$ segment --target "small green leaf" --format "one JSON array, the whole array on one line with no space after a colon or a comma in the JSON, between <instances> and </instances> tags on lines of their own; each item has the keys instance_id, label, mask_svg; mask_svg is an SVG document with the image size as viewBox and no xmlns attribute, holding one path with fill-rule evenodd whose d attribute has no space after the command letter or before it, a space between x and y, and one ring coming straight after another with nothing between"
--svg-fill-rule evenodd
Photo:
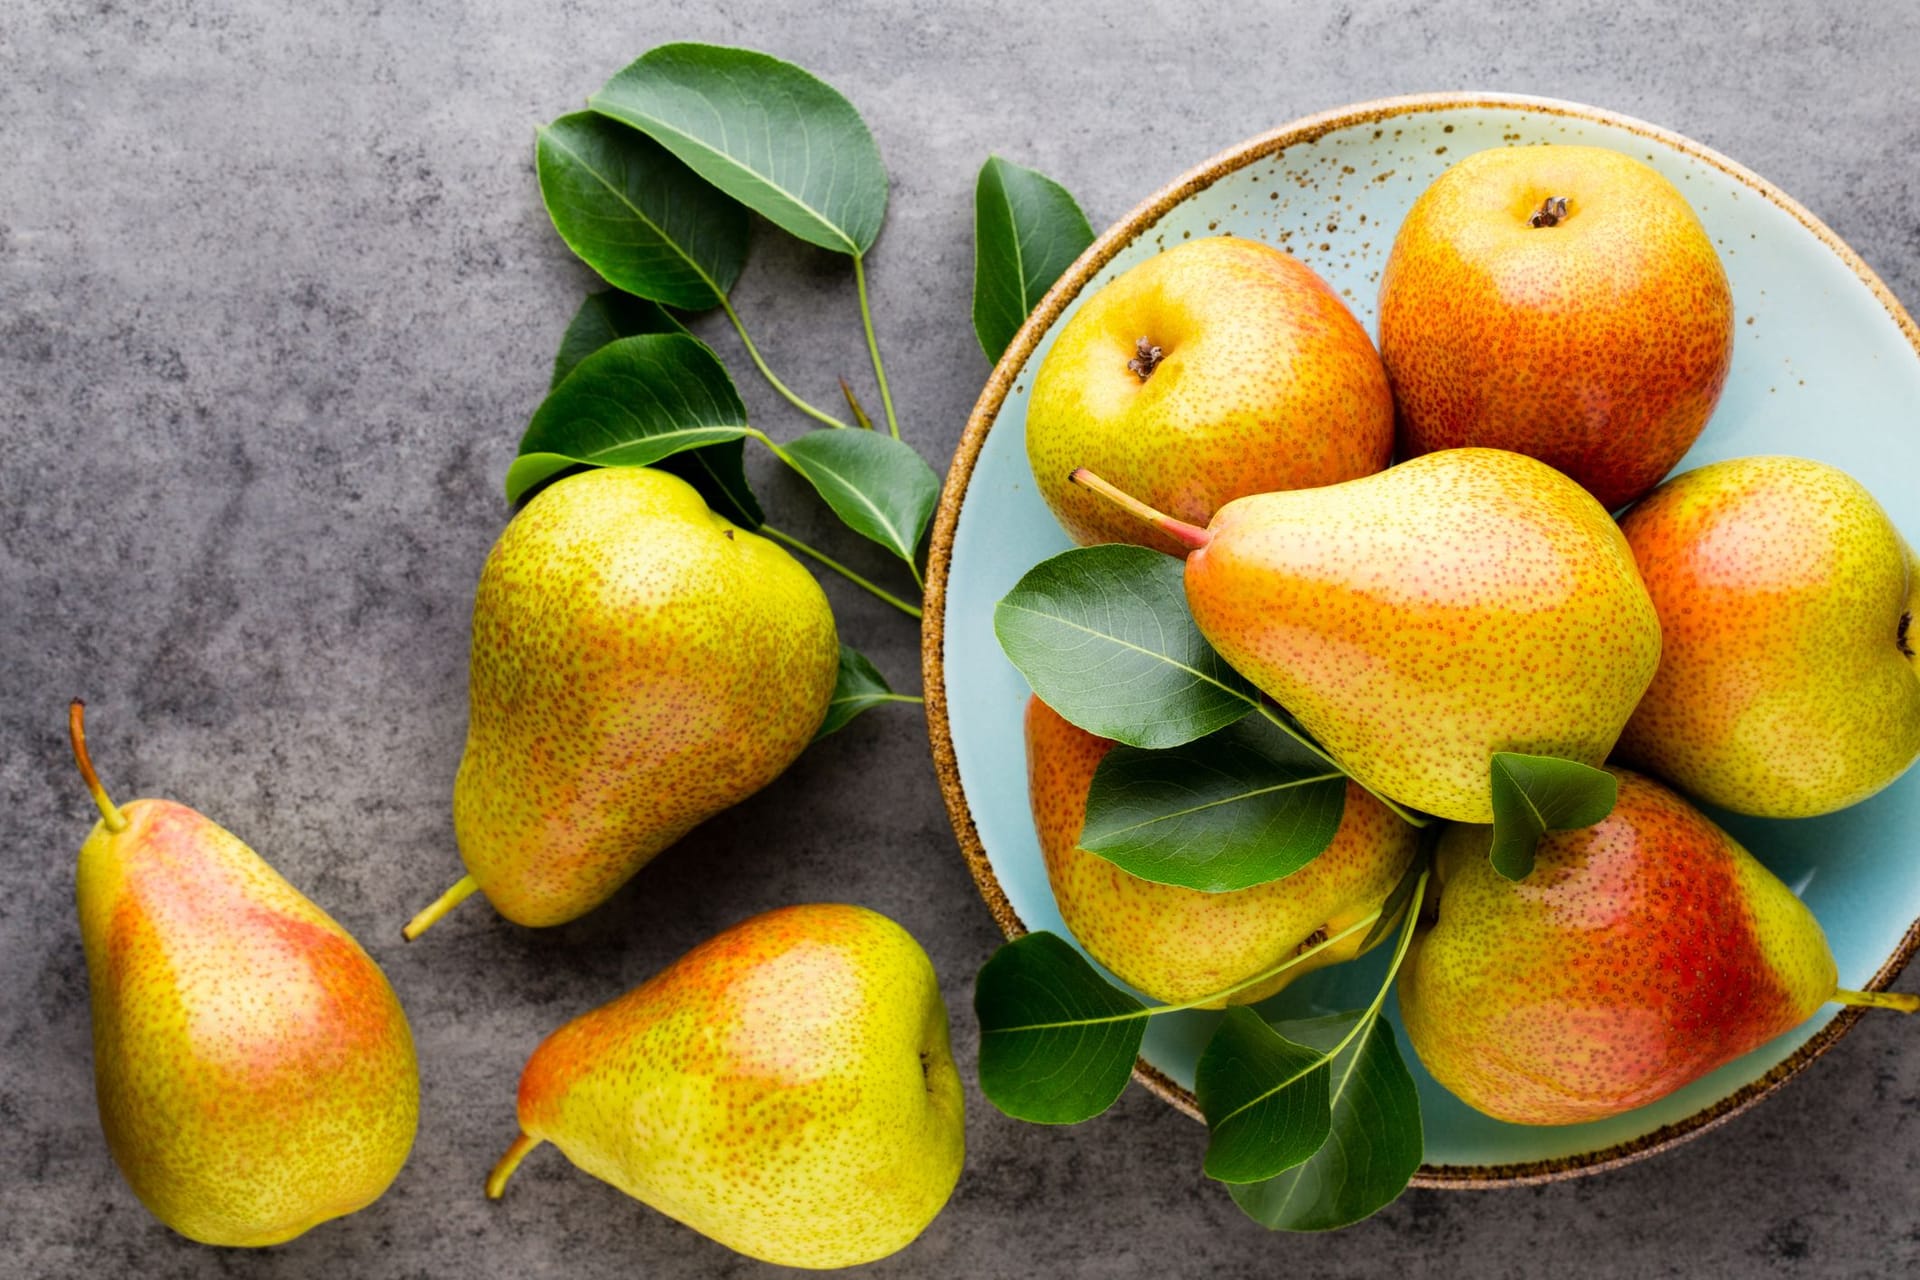
<instances>
[{"instance_id":1,"label":"small green leaf","mask_svg":"<svg viewBox=\"0 0 1920 1280\"><path fill-rule=\"evenodd\" d=\"M809 433L781 447L782 456L808 480L845 524L911 564L939 496L939 479L915 450L894 438L867 430L824 428Z\"/></svg>"},{"instance_id":2,"label":"small green leaf","mask_svg":"<svg viewBox=\"0 0 1920 1280\"><path fill-rule=\"evenodd\" d=\"M858 427L870 431L874 429L873 421L857 398L849 383L843 376L839 381L845 400Z\"/></svg>"},{"instance_id":3,"label":"small green leaf","mask_svg":"<svg viewBox=\"0 0 1920 1280\"><path fill-rule=\"evenodd\" d=\"M974 1003L981 1030L979 1065L981 1090L994 1105L1013 1118L1048 1124L1078 1123L1104 1112L1125 1089L1147 1025L1145 1006L1102 979L1073 946L1050 932L1037 932L1001 947L978 973Z\"/></svg>"},{"instance_id":4,"label":"small green leaf","mask_svg":"<svg viewBox=\"0 0 1920 1280\"><path fill-rule=\"evenodd\" d=\"M1069 550L1035 565L997 605L993 625L1003 650L1040 698L1067 720L1092 733L1140 748L1169 748L1188 742L1238 721L1257 706L1254 688L1205 643L1186 608L1181 561L1152 550L1123 543Z\"/></svg>"},{"instance_id":5,"label":"small green leaf","mask_svg":"<svg viewBox=\"0 0 1920 1280\"><path fill-rule=\"evenodd\" d=\"M1229 1191L1246 1214L1269 1228L1296 1231L1332 1230L1359 1222L1398 1197L1419 1167L1424 1152L1418 1093L1398 1049L1392 1025L1378 1016L1344 1050L1331 1059L1328 1080L1331 1126L1326 1140L1308 1160L1264 1181L1231 1185ZM1274 1025L1275 1036L1324 1054L1330 1053L1366 1013L1359 1011Z\"/></svg>"},{"instance_id":6,"label":"small green leaf","mask_svg":"<svg viewBox=\"0 0 1920 1280\"><path fill-rule=\"evenodd\" d=\"M704 344L685 335L646 335L616 340L584 359L533 415L505 484L509 502L562 469L576 464L644 466L685 450L743 439L748 430L745 410L722 364Z\"/></svg>"},{"instance_id":7,"label":"small green leaf","mask_svg":"<svg viewBox=\"0 0 1920 1280\"><path fill-rule=\"evenodd\" d=\"M1090 788L1080 845L1142 879L1214 893L1239 890L1285 877L1307 865L1330 844L1339 826L1345 803L1345 775L1252 718L1205 737L1164 751L1117 746L1100 761Z\"/></svg>"},{"instance_id":8,"label":"small green leaf","mask_svg":"<svg viewBox=\"0 0 1920 1280\"><path fill-rule=\"evenodd\" d=\"M641 134L588 111L565 116L539 131L535 155L543 200L555 228L571 249L606 280L631 294L693 311L720 305L739 274L748 250L749 220L745 211L715 190L665 148Z\"/></svg>"},{"instance_id":9,"label":"small green leaf","mask_svg":"<svg viewBox=\"0 0 1920 1280\"><path fill-rule=\"evenodd\" d=\"M652 334L688 333L684 326L657 303L610 288L589 295L582 301L568 325L555 358L549 389L557 387L584 358L619 338Z\"/></svg>"},{"instance_id":10,"label":"small green leaf","mask_svg":"<svg viewBox=\"0 0 1920 1280\"><path fill-rule=\"evenodd\" d=\"M879 234L887 199L887 176L877 148L859 113L838 91L795 65L754 50L678 42L652 49L609 80L588 102L592 110L647 133L719 189L801 239L838 253L864 254Z\"/></svg>"},{"instance_id":11,"label":"small green leaf","mask_svg":"<svg viewBox=\"0 0 1920 1280\"><path fill-rule=\"evenodd\" d=\"M1553 757L1501 752L1493 754L1489 771L1494 818L1489 857L1496 871L1509 880L1520 880L1532 871L1537 841L1546 831L1574 829L1595 825L1610 813L1617 797L1617 782L1610 773L1575 761Z\"/></svg>"},{"instance_id":12,"label":"small green leaf","mask_svg":"<svg viewBox=\"0 0 1920 1280\"><path fill-rule=\"evenodd\" d=\"M894 693L881 674L868 659L843 643L840 647L838 676L825 719L815 736L816 740L838 730L863 711L882 703L914 700Z\"/></svg>"},{"instance_id":13,"label":"small green leaf","mask_svg":"<svg viewBox=\"0 0 1920 1280\"><path fill-rule=\"evenodd\" d=\"M1230 1184L1264 1181L1310 1158L1329 1136L1330 1128L1328 1064L1325 1053L1287 1040L1250 1009L1242 1006L1229 1009L1207 1044L1196 1066L1195 1095L1211 1133L1203 1167L1207 1176Z\"/></svg>"},{"instance_id":14,"label":"small green leaf","mask_svg":"<svg viewBox=\"0 0 1920 1280\"><path fill-rule=\"evenodd\" d=\"M975 264L973 321L977 336L989 361L997 361L1034 307L1052 284L1094 239L1093 230L1070 193L1038 172L991 156L979 172L975 198Z\"/></svg>"}]
</instances>

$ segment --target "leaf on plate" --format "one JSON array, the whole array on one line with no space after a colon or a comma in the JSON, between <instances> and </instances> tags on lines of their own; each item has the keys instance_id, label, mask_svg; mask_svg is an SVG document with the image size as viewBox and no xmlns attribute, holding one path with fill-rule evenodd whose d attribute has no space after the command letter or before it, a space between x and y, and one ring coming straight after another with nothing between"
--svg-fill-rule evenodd
<instances>
[{"instance_id":1,"label":"leaf on plate","mask_svg":"<svg viewBox=\"0 0 1920 1280\"><path fill-rule=\"evenodd\" d=\"M588 102L592 110L648 134L716 187L799 238L842 254L863 255L879 234L887 199L887 176L874 140L854 106L836 90L797 66L756 50L677 42L652 49L611 78Z\"/></svg>"},{"instance_id":2,"label":"leaf on plate","mask_svg":"<svg viewBox=\"0 0 1920 1280\"><path fill-rule=\"evenodd\" d=\"M1497 872L1509 880L1520 880L1532 871L1538 839L1547 831L1583 828L1602 821L1612 810L1617 796L1617 782L1609 772L1579 762L1555 757L1499 752L1493 754L1490 766L1491 799L1494 817L1489 859Z\"/></svg>"},{"instance_id":3,"label":"leaf on plate","mask_svg":"<svg viewBox=\"0 0 1920 1280\"><path fill-rule=\"evenodd\" d=\"M975 199L975 270L972 315L976 334L989 361L997 361L1048 288L1094 239L1093 230L1071 194L1044 175L994 156L985 161L977 179Z\"/></svg>"},{"instance_id":4,"label":"leaf on plate","mask_svg":"<svg viewBox=\"0 0 1920 1280\"><path fill-rule=\"evenodd\" d=\"M1124 1090L1139 1051L1147 1019L1145 1006L1104 980L1071 944L1051 932L1036 932L1001 947L981 970L976 981L975 1007L980 1026L979 1071L982 1091L997 1108L1014 1118L1048 1124L1078 1123L1104 1112Z\"/></svg>"},{"instance_id":5,"label":"leaf on plate","mask_svg":"<svg viewBox=\"0 0 1920 1280\"><path fill-rule=\"evenodd\" d=\"M909 700L893 692L881 674L868 659L843 643L840 647L838 676L825 718L815 736L816 740L840 729L862 712L881 703Z\"/></svg>"},{"instance_id":6,"label":"leaf on plate","mask_svg":"<svg viewBox=\"0 0 1920 1280\"><path fill-rule=\"evenodd\" d=\"M1257 706L1255 689L1211 649L1191 620L1185 600L1181 561L1147 548L1122 543L1069 550L1035 565L995 607L994 627L1003 651L1043 701L1081 729L1138 748L1169 748L1200 738L1239 720Z\"/></svg>"},{"instance_id":7,"label":"leaf on plate","mask_svg":"<svg viewBox=\"0 0 1920 1280\"><path fill-rule=\"evenodd\" d=\"M1194 1094L1208 1125L1210 1137L1204 1160L1206 1176L1229 1183L1261 1182L1311 1158L1330 1133L1329 1074L1326 1052L1286 1039L1248 1007L1230 1007L1197 1061Z\"/></svg>"},{"instance_id":8,"label":"leaf on plate","mask_svg":"<svg viewBox=\"0 0 1920 1280\"><path fill-rule=\"evenodd\" d=\"M1339 827L1345 803L1345 774L1251 718L1200 739L1164 751L1115 746L1099 763L1088 796L1081 846L1143 879L1213 893L1238 890L1286 877L1308 864L1328 846Z\"/></svg>"},{"instance_id":9,"label":"leaf on plate","mask_svg":"<svg viewBox=\"0 0 1920 1280\"><path fill-rule=\"evenodd\" d=\"M890 436L867 430L824 428L809 433L780 447L781 455L805 477L845 524L911 564L939 496L939 479L915 450Z\"/></svg>"},{"instance_id":10,"label":"leaf on plate","mask_svg":"<svg viewBox=\"0 0 1920 1280\"><path fill-rule=\"evenodd\" d=\"M543 200L555 228L571 249L610 284L638 296L693 311L719 306L737 278L746 257L750 225L746 212L713 188L666 149L644 135L589 111L567 115L538 131L535 156Z\"/></svg>"},{"instance_id":11,"label":"leaf on plate","mask_svg":"<svg viewBox=\"0 0 1920 1280\"><path fill-rule=\"evenodd\" d=\"M1331 1120L1329 1136L1309 1159L1269 1179L1229 1186L1232 1197L1249 1216L1269 1228L1296 1231L1326 1231L1359 1222L1398 1197L1419 1167L1424 1151L1418 1093L1398 1048L1392 1025L1376 1015L1346 1049L1331 1059L1327 1081ZM1277 1036L1323 1054L1330 1053L1365 1014L1359 1011L1274 1025Z\"/></svg>"},{"instance_id":12,"label":"leaf on plate","mask_svg":"<svg viewBox=\"0 0 1920 1280\"><path fill-rule=\"evenodd\" d=\"M557 387L582 359L619 338L652 334L687 333L685 327L658 303L611 288L588 295L581 303L568 325L555 358L549 389Z\"/></svg>"}]
</instances>

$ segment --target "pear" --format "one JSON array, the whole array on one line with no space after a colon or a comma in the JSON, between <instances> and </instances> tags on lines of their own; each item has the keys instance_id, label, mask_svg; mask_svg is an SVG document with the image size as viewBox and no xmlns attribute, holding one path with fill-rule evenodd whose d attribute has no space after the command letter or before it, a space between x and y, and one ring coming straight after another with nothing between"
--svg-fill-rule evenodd
<instances>
[{"instance_id":1,"label":"pear","mask_svg":"<svg viewBox=\"0 0 1920 1280\"><path fill-rule=\"evenodd\" d=\"M543 1040L524 1068L518 1095L519 1136L487 1180L487 1195L497 1199L525 1154L549 1140L580 1168L736 1251L775 1264L814 1268L853 1266L891 1255L915 1239L944 1206L957 1180L964 1156L963 1095L949 1046L948 1020L932 965L915 940L890 919L860 907L824 904L791 907L756 916L713 937L628 994L573 1020Z\"/></svg>"},{"instance_id":2,"label":"pear","mask_svg":"<svg viewBox=\"0 0 1920 1280\"><path fill-rule=\"evenodd\" d=\"M189 1239L216 1246L266 1246L290 1240L320 1223L367 1207L391 1185L408 1156L418 1122L418 1072L405 1013L381 970L348 933L234 836L197 811L166 799L139 799L117 807L100 784L87 753L80 702L69 720L76 761L102 815L79 852L76 897L90 984L96 1092L108 1146L133 1192L156 1218Z\"/></svg>"},{"instance_id":3,"label":"pear","mask_svg":"<svg viewBox=\"0 0 1920 1280\"><path fill-rule=\"evenodd\" d=\"M1629 513L1621 523L1661 619L1665 644L1658 672L1621 738L1621 758L1655 772L1700 799L1738 812L1780 818L1814 816L1855 804L1888 786L1920 757L1920 643L1920 562L1867 489L1837 468L1795 457L1752 457L1713 463L1670 480Z\"/></svg>"},{"instance_id":4,"label":"pear","mask_svg":"<svg viewBox=\"0 0 1920 1280\"><path fill-rule=\"evenodd\" d=\"M513 519L486 560L474 605L468 737L454 787L454 826L467 875L405 927L410 940L478 888L507 919L532 927L564 924L604 902L642 866L700 822L768 785L804 750L825 718L839 666L834 619L818 582L783 549L712 512L689 483L660 470L614 467L575 474L548 487Z\"/></svg>"},{"instance_id":5,"label":"pear","mask_svg":"<svg viewBox=\"0 0 1920 1280\"><path fill-rule=\"evenodd\" d=\"M1255 977L1314 943L1336 937L1381 907L1416 854L1420 832L1349 781L1342 821L1330 846L1308 865L1280 880L1233 892L1209 893L1144 880L1078 846L1094 771L1113 743L1075 727L1034 696L1028 704L1025 720L1031 805L1048 875L1065 924L1096 959L1124 981L1157 1000L1176 1005L1221 992ZM1360 953L1369 930L1363 927L1283 973L1197 1008L1258 1002L1313 969L1350 960Z\"/></svg>"},{"instance_id":6,"label":"pear","mask_svg":"<svg viewBox=\"0 0 1920 1280\"><path fill-rule=\"evenodd\" d=\"M1337 294L1305 264L1266 243L1217 235L1179 245L1129 268L1082 303L1062 328L1035 376L1026 417L1026 447L1038 490L1070 535L1080 543L1134 541L1175 551L1172 540L1126 518L1068 482L1074 467L1085 466L1179 518L1202 524L1230 499L1270 490L1329 484L1380 471L1390 460L1395 416L1385 368L1366 333Z\"/></svg>"},{"instance_id":7,"label":"pear","mask_svg":"<svg viewBox=\"0 0 1920 1280\"><path fill-rule=\"evenodd\" d=\"M1452 826L1440 838L1428 901L1399 977L1399 1009L1410 1040L1432 1077L1471 1106L1502 1121L1543 1126L1598 1120L1649 1103L1801 1024L1827 1001L1914 1012L1920 996L1838 990L1835 962L1816 918L1791 890L1722 830L1661 784L1617 767L1618 800L1610 816L1592 828L1549 832L1539 842L1534 870L1523 882L1506 881L1489 863L1487 826Z\"/></svg>"},{"instance_id":8,"label":"pear","mask_svg":"<svg viewBox=\"0 0 1920 1280\"><path fill-rule=\"evenodd\" d=\"M1084 471L1075 476L1190 547L1185 566L1185 591L1196 625L1226 660L1296 717L1356 782L1401 804L1456 821L1491 822L1490 757L1499 751L1556 756L1600 765L1654 674L1660 651L1659 621L1625 540L1606 511L1579 485L1537 460L1496 449L1438 451L1344 484L1246 497L1224 506L1204 530L1155 512Z\"/></svg>"}]
</instances>

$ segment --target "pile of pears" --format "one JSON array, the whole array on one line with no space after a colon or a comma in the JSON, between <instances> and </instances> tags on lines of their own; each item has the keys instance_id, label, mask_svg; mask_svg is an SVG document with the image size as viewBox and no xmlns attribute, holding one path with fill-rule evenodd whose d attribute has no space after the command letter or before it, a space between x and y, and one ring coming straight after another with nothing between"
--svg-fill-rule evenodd
<instances>
[{"instance_id":1,"label":"pile of pears","mask_svg":"<svg viewBox=\"0 0 1920 1280\"><path fill-rule=\"evenodd\" d=\"M1307 970L1353 958L1357 935L1264 983L1233 989L1381 909L1415 858L1432 856L1432 879L1397 986L1405 1030L1430 1075L1476 1110L1513 1124L1558 1125L1602 1119L1655 1100L1803 1022L1827 1001L1915 1010L1915 997L1843 990L1822 928L1795 894L1692 803L1775 819L1825 814L1873 796L1920 758L1920 562L1864 485L1833 467L1796 457L1752 457L1713 463L1661 482L1707 424L1731 364L1730 287L1705 231L1676 189L1647 165L1596 147L1546 146L1481 152L1447 170L1408 213L1380 282L1380 352L1330 290L1289 254L1244 239L1202 238L1162 252L1119 276L1075 311L1035 376L1026 442L1038 489L1077 542L1130 541L1182 557L1189 612L1213 649L1301 726L1349 776L1345 815L1329 848L1298 872L1256 887L1215 894L1142 880L1079 846L1089 791L1107 743L1033 699L1025 714L1030 797L1045 864L1064 921L1091 955L1136 989L1168 1003L1260 1001ZM1530 876L1512 882L1491 866L1491 758L1503 751L1564 758L1613 773L1619 799L1598 825L1545 835Z\"/></svg>"}]
</instances>

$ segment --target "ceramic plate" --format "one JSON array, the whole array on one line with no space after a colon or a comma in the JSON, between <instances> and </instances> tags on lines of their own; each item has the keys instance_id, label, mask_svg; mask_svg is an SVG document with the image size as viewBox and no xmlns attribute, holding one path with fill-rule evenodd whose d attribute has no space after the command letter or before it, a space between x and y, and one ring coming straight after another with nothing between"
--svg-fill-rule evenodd
<instances>
[{"instance_id":1,"label":"ceramic plate","mask_svg":"<svg viewBox=\"0 0 1920 1280\"><path fill-rule=\"evenodd\" d=\"M1597 109L1535 98L1458 94L1378 101L1308 118L1236 147L1172 183L1103 235L1048 294L997 366L975 409L948 477L934 535L923 658L934 752L953 825L984 899L1007 934L1063 927L1050 892L1027 805L1022 720L1027 685L1001 653L992 630L993 605L1033 563L1070 545L1035 491L1023 448L1030 375L1080 301L1141 259L1189 239L1219 233L1259 239L1290 251L1322 273L1373 333L1377 282L1395 231L1415 197L1453 161L1487 147L1573 142L1614 148L1650 163L1686 194L1714 240L1731 280L1737 319L1733 371L1713 419L1679 470L1720 458L1763 453L1797 454L1836 464L1866 482L1910 540L1920 537L1920 332L1866 265L1810 213L1757 176L1686 138ZM1606 1121L1567 1127L1514 1127L1473 1112L1432 1081L1406 1052L1421 1092L1428 1160L1417 1183L1460 1186L1533 1181L1607 1167L1672 1145L1751 1105L1838 1040L1858 1014L1830 1006L1804 1026L1659 1102ZM1920 942L1920 848L1920 768L1869 802L1827 818L1792 822L1716 817L1811 905L1830 937L1844 986L1884 987ZM1197 1012L1152 1019L1135 1078L1189 1113L1194 1062L1218 1015ZM1358 962L1307 976L1262 1008L1271 1016L1299 1016L1364 1005L1385 970L1387 947Z\"/></svg>"}]
</instances>

